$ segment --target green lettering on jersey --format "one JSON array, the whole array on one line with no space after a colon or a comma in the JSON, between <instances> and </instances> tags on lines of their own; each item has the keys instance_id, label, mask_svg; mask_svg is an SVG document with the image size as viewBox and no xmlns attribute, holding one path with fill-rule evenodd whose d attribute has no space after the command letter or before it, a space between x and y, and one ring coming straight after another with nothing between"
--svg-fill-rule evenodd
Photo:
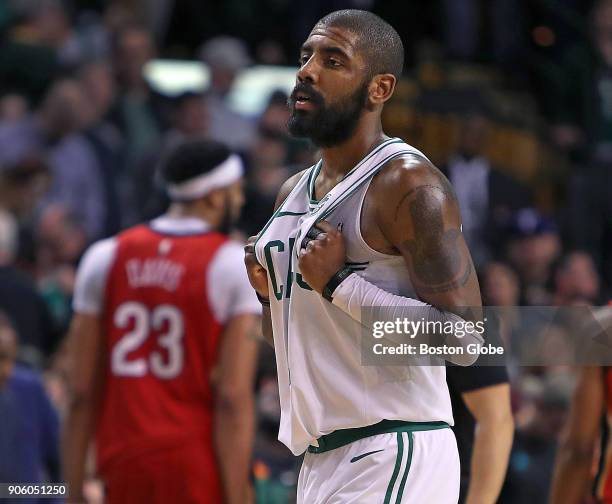
<instances>
[{"instance_id":1,"label":"green lettering on jersey","mask_svg":"<svg viewBox=\"0 0 612 504\"><path fill-rule=\"evenodd\" d=\"M277 283L276 276L271 255L271 248L277 248L279 252L284 252L285 246L283 242L279 240L274 240L267 243L264 248L264 253L274 293L276 299L280 301L283 296L283 292L282 285L279 286Z\"/></svg>"},{"instance_id":2,"label":"green lettering on jersey","mask_svg":"<svg viewBox=\"0 0 612 504\"><path fill-rule=\"evenodd\" d=\"M294 276L297 283L301 288L308 290L313 290L304 280L301 274L293 271L293 260L294 258L292 254L294 248L295 242L295 238L289 238L289 252L290 256L289 262L289 266L287 274L287 281L286 298L289 298L291 294L291 288L293 281Z\"/></svg>"},{"instance_id":3,"label":"green lettering on jersey","mask_svg":"<svg viewBox=\"0 0 612 504\"><path fill-rule=\"evenodd\" d=\"M272 259L271 249L276 248L279 253L285 251L285 244L279 240L273 240L265 245L264 250L264 254L274 293L277 300L283 299L283 285L279 284L281 279L277 279ZM301 274L294 272L292 267L294 259L292 255L295 243L295 238L290 238L288 244L289 264L286 277L286 287L285 298L289 298L294 280L302 288L308 290L313 290L304 280Z\"/></svg>"},{"instance_id":4,"label":"green lettering on jersey","mask_svg":"<svg viewBox=\"0 0 612 504\"><path fill-rule=\"evenodd\" d=\"M293 281L293 271L292 273L293 256L292 254L295 242L295 238L289 238L289 247L288 251L289 255L289 265L287 273L286 286L287 284L286 293L286 298L290 298Z\"/></svg>"},{"instance_id":5,"label":"green lettering on jersey","mask_svg":"<svg viewBox=\"0 0 612 504\"><path fill-rule=\"evenodd\" d=\"M309 290L313 290L303 279L302 275L299 273L297 273L296 276L296 281L298 285L304 289Z\"/></svg>"}]
</instances>

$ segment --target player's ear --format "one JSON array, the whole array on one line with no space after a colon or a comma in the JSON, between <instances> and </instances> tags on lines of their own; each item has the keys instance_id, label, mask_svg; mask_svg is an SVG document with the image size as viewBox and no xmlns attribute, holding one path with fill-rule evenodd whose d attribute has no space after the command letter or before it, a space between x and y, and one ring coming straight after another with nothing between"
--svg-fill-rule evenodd
<instances>
[{"instance_id":1,"label":"player's ear","mask_svg":"<svg viewBox=\"0 0 612 504\"><path fill-rule=\"evenodd\" d=\"M372 105L383 105L393 94L397 80L395 76L391 74L377 74L372 79L369 86L369 100Z\"/></svg>"},{"instance_id":2,"label":"player's ear","mask_svg":"<svg viewBox=\"0 0 612 504\"><path fill-rule=\"evenodd\" d=\"M209 206L215 209L225 208L226 202L226 195L224 189L215 189L209 193L206 197L206 201Z\"/></svg>"}]
</instances>

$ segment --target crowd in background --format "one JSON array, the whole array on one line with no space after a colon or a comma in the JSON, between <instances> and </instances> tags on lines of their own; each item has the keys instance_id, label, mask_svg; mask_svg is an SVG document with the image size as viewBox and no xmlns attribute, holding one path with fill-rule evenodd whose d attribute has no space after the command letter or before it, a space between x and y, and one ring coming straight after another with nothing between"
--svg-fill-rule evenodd
<instances>
[{"instance_id":1,"label":"crowd in background","mask_svg":"<svg viewBox=\"0 0 612 504\"><path fill-rule=\"evenodd\" d=\"M409 131L403 138L426 152L449 178L460 201L464 231L479 273L484 303L493 306L594 306L608 303L612 293L612 3L569 0L526 2L511 0L440 0L436 2L377 2L372 0L291 2L264 0L214 2L13 0L0 3L0 310L11 322L0 322L0 361L12 358L10 338L1 337L6 325L12 325L19 339L17 357L28 380L35 385L41 372L52 408L39 418L48 431L41 434L45 443L56 443L58 426L66 407L64 343L70 317L76 265L88 244L162 213L168 201L156 183L156 165L169 148L186 138L210 138L226 142L243 157L247 168L246 203L236 234L245 237L259 232L271 214L278 188L290 175L311 165L317 154L309 144L288 137L286 96L281 90L271 94L263 114L254 117L238 114L225 99L239 71L256 64L293 65L309 28L322 15L338 8L369 8L390 21L403 37L407 55L406 77L386 115L389 133ZM502 502L545 502L558 438L572 390L572 375L567 367L531 368L516 366L510 370L517 432ZM279 410L273 349L262 348L257 384L258 432L255 449L254 480L262 502L290 502L298 463L276 439ZM168 97L155 92L143 74L144 65L158 57L187 58L207 63L212 78L208 91ZM513 113L520 116L513 124L551 154L534 158L534 170L526 177L519 163L498 166L504 157L491 141L496 132L512 123ZM432 114L458 126L451 144L440 150L426 140ZM11 481L11 431L0 428L0 481ZM0 410L4 419L15 409L7 390L1 389ZM57 454L52 445L46 452L48 475L57 474ZM515 110L511 105L517 93L524 98ZM521 150L509 138L504 149ZM31 397L45 393L32 388Z\"/></svg>"}]
</instances>

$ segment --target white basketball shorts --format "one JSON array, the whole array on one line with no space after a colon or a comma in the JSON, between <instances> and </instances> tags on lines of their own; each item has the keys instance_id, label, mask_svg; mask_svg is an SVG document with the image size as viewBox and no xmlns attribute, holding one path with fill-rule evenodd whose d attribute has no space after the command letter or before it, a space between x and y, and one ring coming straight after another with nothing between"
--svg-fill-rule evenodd
<instances>
[{"instance_id":1,"label":"white basketball shorts","mask_svg":"<svg viewBox=\"0 0 612 504\"><path fill-rule=\"evenodd\" d=\"M419 424L410 424L392 431L360 438L347 443L350 438L359 437L358 428L335 432L318 440L325 442L318 448L312 448L306 453L298 481L297 504L456 504L459 498L460 466L455 435L447 425L426 430L409 427Z\"/></svg>"}]
</instances>

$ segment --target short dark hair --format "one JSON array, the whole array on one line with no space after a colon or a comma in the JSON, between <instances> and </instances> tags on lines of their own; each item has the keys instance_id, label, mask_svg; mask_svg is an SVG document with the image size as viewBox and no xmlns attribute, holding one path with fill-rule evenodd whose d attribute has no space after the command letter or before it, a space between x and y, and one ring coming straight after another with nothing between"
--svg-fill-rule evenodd
<instances>
[{"instance_id":1,"label":"short dark hair","mask_svg":"<svg viewBox=\"0 0 612 504\"><path fill-rule=\"evenodd\" d=\"M161 181L164 185L181 183L208 172L215 168L229 158L231 151L222 143L210 140L191 140L182 142L170 150L163 158L161 162L159 173Z\"/></svg>"},{"instance_id":2,"label":"short dark hair","mask_svg":"<svg viewBox=\"0 0 612 504\"><path fill-rule=\"evenodd\" d=\"M404 48L400 37L396 30L388 23L378 16L368 11L351 9L334 11L318 21L317 25L321 25L346 28L359 36L358 50L363 52L368 66L370 78L377 74L390 73L399 79L403 71L404 57Z\"/></svg>"}]
</instances>

